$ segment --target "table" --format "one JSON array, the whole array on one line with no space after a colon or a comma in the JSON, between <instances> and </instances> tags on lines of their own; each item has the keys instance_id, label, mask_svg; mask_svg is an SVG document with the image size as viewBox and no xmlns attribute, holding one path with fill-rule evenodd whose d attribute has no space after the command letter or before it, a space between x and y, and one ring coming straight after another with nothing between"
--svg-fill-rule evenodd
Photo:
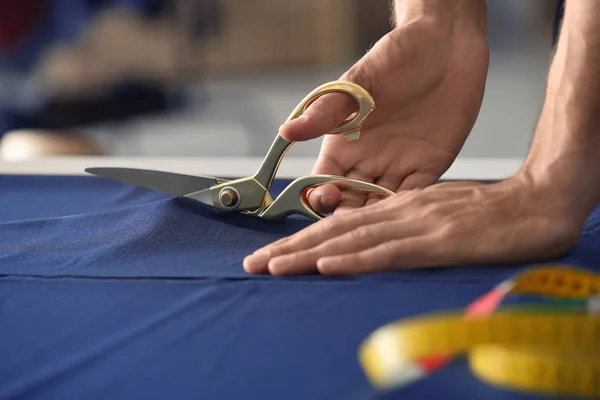
<instances>
[{"instance_id":1,"label":"table","mask_svg":"<svg viewBox=\"0 0 600 400\"><path fill-rule=\"evenodd\" d=\"M256 168L258 160L59 158L16 163L0 163L0 399L132 399L406 399L503 399L518 400L538 398L489 386L473 376L463 360L402 391L380 394L370 388L356 359L358 346L367 335L385 323L425 312L462 308L506 278L529 265L401 271L348 278L247 276L240 265L244 255L268 242L297 231L309 223L301 218L272 223L240 215L221 216L204 206L116 182L82 175L83 167L105 165L126 165L230 176L244 175ZM458 160L444 179L500 179L518 169L519 160ZM593 260L600 258L600 209L591 215L578 244L559 261L599 270ZM275 185L279 190L293 177L310 170L311 160L285 160Z\"/></svg>"}]
</instances>

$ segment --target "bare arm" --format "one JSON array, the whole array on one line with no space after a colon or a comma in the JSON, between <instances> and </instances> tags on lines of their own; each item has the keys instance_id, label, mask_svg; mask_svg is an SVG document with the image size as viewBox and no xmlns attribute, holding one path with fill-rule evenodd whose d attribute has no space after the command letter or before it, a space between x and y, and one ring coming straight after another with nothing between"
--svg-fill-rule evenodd
<instances>
[{"instance_id":1,"label":"bare arm","mask_svg":"<svg viewBox=\"0 0 600 400\"><path fill-rule=\"evenodd\" d=\"M580 224L600 201L600 23L600 2L596 0L571 0L566 2L564 20L555 55L550 69L545 100L530 152L523 167L524 176L531 180L532 184L549 193L549 199L560 202Z\"/></svg>"}]
</instances>

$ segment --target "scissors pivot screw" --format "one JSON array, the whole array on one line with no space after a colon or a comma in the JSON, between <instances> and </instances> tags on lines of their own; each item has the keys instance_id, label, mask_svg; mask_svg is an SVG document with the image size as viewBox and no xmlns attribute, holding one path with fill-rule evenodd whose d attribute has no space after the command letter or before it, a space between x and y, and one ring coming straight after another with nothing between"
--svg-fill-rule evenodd
<instances>
[{"instance_id":1,"label":"scissors pivot screw","mask_svg":"<svg viewBox=\"0 0 600 400\"><path fill-rule=\"evenodd\" d=\"M225 187L220 191L219 196L219 200L223 206L233 208L239 203L239 193L234 188L230 187Z\"/></svg>"}]
</instances>

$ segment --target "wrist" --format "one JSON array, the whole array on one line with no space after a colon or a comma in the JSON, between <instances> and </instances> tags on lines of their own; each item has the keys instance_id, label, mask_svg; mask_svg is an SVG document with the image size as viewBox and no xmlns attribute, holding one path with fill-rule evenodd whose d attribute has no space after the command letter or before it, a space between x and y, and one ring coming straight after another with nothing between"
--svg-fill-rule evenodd
<instances>
[{"instance_id":1,"label":"wrist","mask_svg":"<svg viewBox=\"0 0 600 400\"><path fill-rule=\"evenodd\" d=\"M598 150L600 143L595 137L594 133L583 128L575 116L569 114L554 101L547 99L536 128L535 136L525 161L518 174L522 178L538 192L542 201L550 204L562 212L566 212L569 216L583 223L600 201L600 157L598 157Z\"/></svg>"},{"instance_id":2,"label":"wrist","mask_svg":"<svg viewBox=\"0 0 600 400\"><path fill-rule=\"evenodd\" d=\"M441 28L453 33L458 32L467 32L471 34L477 34L485 36L486 30L486 0L394 0L394 14L395 26L400 26L425 19L433 22Z\"/></svg>"}]
</instances>

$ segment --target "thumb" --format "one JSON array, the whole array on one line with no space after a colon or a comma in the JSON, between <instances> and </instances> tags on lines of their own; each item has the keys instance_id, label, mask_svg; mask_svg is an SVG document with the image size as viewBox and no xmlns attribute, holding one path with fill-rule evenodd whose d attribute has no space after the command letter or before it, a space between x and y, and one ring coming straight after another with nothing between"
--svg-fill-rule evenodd
<instances>
[{"instance_id":1,"label":"thumb","mask_svg":"<svg viewBox=\"0 0 600 400\"><path fill-rule=\"evenodd\" d=\"M284 139L292 141L304 141L314 139L323 135L329 131L338 127L355 112L358 110L358 105L355 99L348 94L335 92L326 94L322 96L313 102L300 117L288 121L281 126L279 132Z\"/></svg>"},{"instance_id":2,"label":"thumb","mask_svg":"<svg viewBox=\"0 0 600 400\"><path fill-rule=\"evenodd\" d=\"M323 214L327 214L333 212L341 200L341 192L334 184L325 184L308 190L307 197L310 206L316 211ZM325 174L330 175L343 176L345 172L338 163L334 161L331 157L324 155L322 150L320 155L312 172L314 174Z\"/></svg>"}]
</instances>

